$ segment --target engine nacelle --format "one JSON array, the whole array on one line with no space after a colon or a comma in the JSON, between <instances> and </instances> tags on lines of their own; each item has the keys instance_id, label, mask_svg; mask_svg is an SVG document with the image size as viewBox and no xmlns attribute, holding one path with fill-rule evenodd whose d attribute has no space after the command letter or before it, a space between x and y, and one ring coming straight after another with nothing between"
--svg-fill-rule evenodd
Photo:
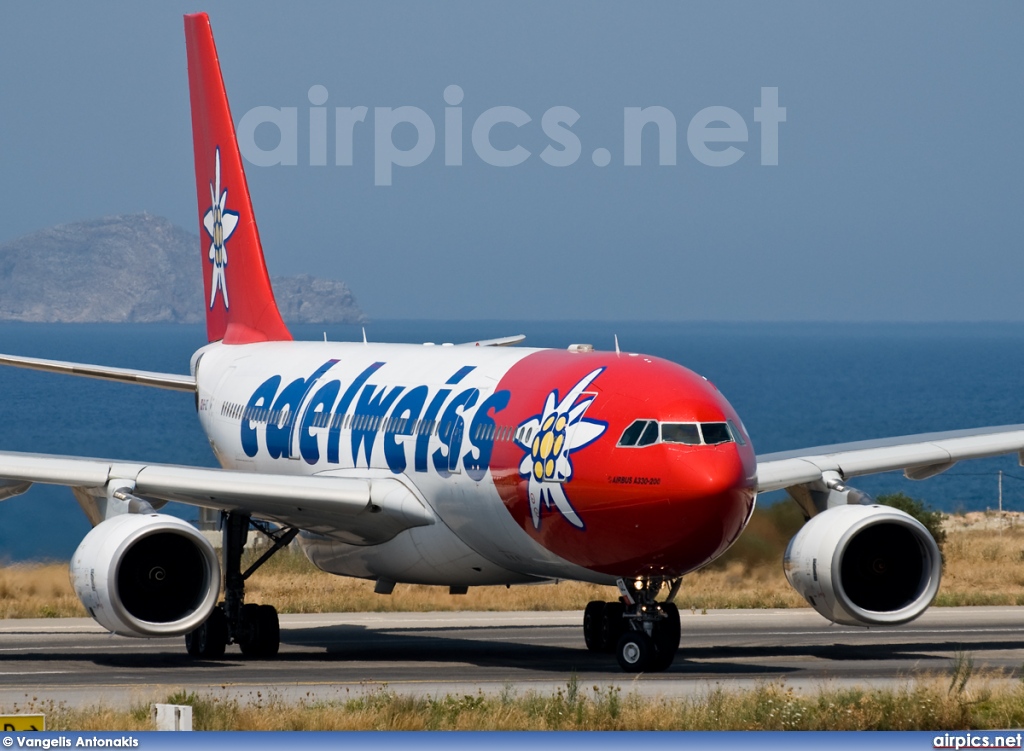
<instances>
[{"instance_id":1,"label":"engine nacelle","mask_svg":"<svg viewBox=\"0 0 1024 751\"><path fill-rule=\"evenodd\" d=\"M935 541L922 524L905 512L879 505L850 505L831 508L813 517L791 540L785 554L784 566L787 579L817 612L832 621L847 625L896 625L916 619L929 607L938 590L941 574L941 554Z\"/></svg>"},{"instance_id":2,"label":"engine nacelle","mask_svg":"<svg viewBox=\"0 0 1024 751\"><path fill-rule=\"evenodd\" d=\"M165 514L123 514L101 522L87 534L73 556L70 569L71 579L77 595L92 617L110 631L127 636L145 637L182 635L196 628L206 620L217 602L220 585L220 567L217 555L209 541L187 522Z\"/></svg>"}]
</instances>

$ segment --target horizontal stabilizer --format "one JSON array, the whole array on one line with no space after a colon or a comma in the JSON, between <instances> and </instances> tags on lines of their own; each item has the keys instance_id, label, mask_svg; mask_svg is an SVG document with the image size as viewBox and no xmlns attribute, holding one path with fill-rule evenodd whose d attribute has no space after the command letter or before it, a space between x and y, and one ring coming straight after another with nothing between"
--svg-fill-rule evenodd
<instances>
[{"instance_id":1,"label":"horizontal stabilizer","mask_svg":"<svg viewBox=\"0 0 1024 751\"><path fill-rule=\"evenodd\" d=\"M0 355L0 364L29 369L46 371L113 381L132 383L153 387L189 392L196 392L195 379L189 375L168 374L148 371L43 359L6 355Z\"/></svg>"},{"instance_id":2,"label":"horizontal stabilizer","mask_svg":"<svg viewBox=\"0 0 1024 751\"><path fill-rule=\"evenodd\" d=\"M458 346L498 347L515 345L525 341L526 336L522 334L509 336L463 343Z\"/></svg>"}]
</instances>

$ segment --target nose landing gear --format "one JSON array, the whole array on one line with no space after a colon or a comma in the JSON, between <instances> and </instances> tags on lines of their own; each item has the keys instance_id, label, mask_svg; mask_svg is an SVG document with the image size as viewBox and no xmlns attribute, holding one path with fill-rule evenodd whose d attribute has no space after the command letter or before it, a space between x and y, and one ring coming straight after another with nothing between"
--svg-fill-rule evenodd
<instances>
[{"instance_id":1,"label":"nose landing gear","mask_svg":"<svg viewBox=\"0 0 1024 751\"><path fill-rule=\"evenodd\" d=\"M628 583L621 579L617 583L622 596L618 602L606 602L594 601L588 604L584 613L584 639L589 650L597 652L614 652L621 668L627 672L660 672L670 667L678 649L681 629L678 607L672 602L679 588L682 579L672 579L669 594L663 603L655 599L667 581L659 578L641 578Z\"/></svg>"}]
</instances>

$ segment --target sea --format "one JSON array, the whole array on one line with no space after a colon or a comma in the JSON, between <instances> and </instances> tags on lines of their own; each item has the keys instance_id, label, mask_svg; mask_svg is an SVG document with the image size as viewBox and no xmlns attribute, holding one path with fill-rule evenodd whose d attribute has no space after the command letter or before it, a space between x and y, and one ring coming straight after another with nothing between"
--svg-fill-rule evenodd
<instances>
[{"instance_id":1,"label":"sea","mask_svg":"<svg viewBox=\"0 0 1024 751\"><path fill-rule=\"evenodd\" d=\"M384 320L365 326L367 339L378 342L458 342L525 333L527 346L563 348L577 342L612 351L616 336L622 350L650 354L678 362L710 379L737 409L759 454L872 438L1024 422L1024 323L881 324L869 323L757 323L542 321L438 321ZM188 394L0 366L0 449L215 467L215 461L196 418L193 397ZM20 324L0 323L0 352L186 374L191 353L206 342L204 326L148 324ZM68 560L90 526L67 488L36 485L25 494L0 502L0 561ZM873 495L902 491L945 512L997 509L1000 471L1003 478L1003 509L1024 511L1024 471L1014 456L960 463L940 476L919 482L905 480L900 472L856 479L855 486ZM296 339L362 341L362 326L292 326ZM788 502L783 492L761 495L759 503ZM187 520L197 516L194 510L180 505L172 511Z\"/></svg>"}]
</instances>

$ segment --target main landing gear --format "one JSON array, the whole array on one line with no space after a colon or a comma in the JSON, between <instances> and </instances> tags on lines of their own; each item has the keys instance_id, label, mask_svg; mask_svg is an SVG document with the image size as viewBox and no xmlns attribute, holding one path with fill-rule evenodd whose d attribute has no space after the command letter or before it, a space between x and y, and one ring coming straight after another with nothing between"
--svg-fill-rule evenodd
<instances>
[{"instance_id":1,"label":"main landing gear","mask_svg":"<svg viewBox=\"0 0 1024 751\"><path fill-rule=\"evenodd\" d=\"M231 512L222 515L223 527L223 554L225 574L225 599L213 611L204 623L184 637L188 655L209 659L222 657L228 644L238 644L244 656L256 658L267 658L278 654L280 639L278 613L272 605L244 604L244 582L276 552L290 543L299 530L272 531L266 523L252 520L248 514ZM251 566L243 573L241 569L241 559L250 526L254 527L273 540L273 545Z\"/></svg>"},{"instance_id":2,"label":"main landing gear","mask_svg":"<svg viewBox=\"0 0 1024 751\"><path fill-rule=\"evenodd\" d=\"M595 652L614 652L622 669L627 672L656 672L665 670L671 665L679 646L681 629L678 607L672 602L679 589L681 579L672 580L667 600L659 603L655 599L667 580L642 578L627 583L620 578L618 585L622 597L616 602L591 601L584 611L584 638L588 649Z\"/></svg>"}]
</instances>

